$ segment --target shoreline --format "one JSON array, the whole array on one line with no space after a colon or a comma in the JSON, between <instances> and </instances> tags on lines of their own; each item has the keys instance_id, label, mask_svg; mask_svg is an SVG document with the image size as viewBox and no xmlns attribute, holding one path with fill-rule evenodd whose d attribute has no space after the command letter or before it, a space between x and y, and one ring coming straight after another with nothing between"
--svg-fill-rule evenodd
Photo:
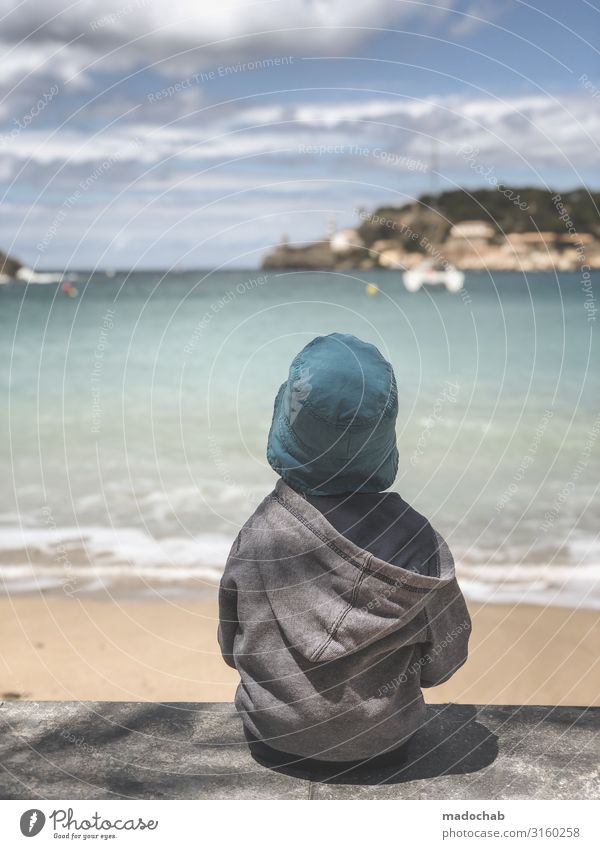
<instances>
[{"instance_id":1,"label":"shoreline","mask_svg":"<svg viewBox=\"0 0 600 849\"><path fill-rule=\"evenodd\" d=\"M165 599L161 601L70 599L36 595L0 597L0 699L155 701L233 701L238 675L222 661L216 637L218 613L216 600ZM486 704L526 704L600 706L600 693L595 683L600 665L596 647L600 641L600 617L596 611L526 605L469 603L473 626L469 660L448 683L425 691L426 701Z\"/></svg>"},{"instance_id":2,"label":"shoreline","mask_svg":"<svg viewBox=\"0 0 600 849\"><path fill-rule=\"evenodd\" d=\"M205 566L191 571L186 568L165 570L162 566L135 568L132 574L124 574L121 566L105 568L100 576L97 568L70 565L68 571L57 566L16 576L14 571L28 568L24 564L4 570L0 564L0 599L48 599L122 603L130 602L186 604L216 600L224 563L231 544L228 539L223 561L218 567ZM490 606L527 606L540 609L554 608L567 610L596 612L600 617L600 565L582 563L574 564L560 563L549 566L532 561L528 563L492 565L464 564L459 560L456 567L457 577L468 604Z\"/></svg>"}]
</instances>

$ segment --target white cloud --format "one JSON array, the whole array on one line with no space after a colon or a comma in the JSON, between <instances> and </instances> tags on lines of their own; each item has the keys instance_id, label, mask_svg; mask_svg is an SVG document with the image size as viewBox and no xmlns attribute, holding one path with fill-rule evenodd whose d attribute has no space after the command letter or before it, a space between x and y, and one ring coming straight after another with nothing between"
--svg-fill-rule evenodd
<instances>
[{"instance_id":1,"label":"white cloud","mask_svg":"<svg viewBox=\"0 0 600 849\"><path fill-rule=\"evenodd\" d=\"M385 100L381 99L354 101L346 103L322 104L311 104L298 107L295 111L295 119L303 124L318 127L334 128L342 124L371 120L387 120L403 116L412 119L419 119L431 113L435 107L435 103L429 100L421 101L411 101L398 98Z\"/></svg>"},{"instance_id":2,"label":"white cloud","mask_svg":"<svg viewBox=\"0 0 600 849\"><path fill-rule=\"evenodd\" d=\"M597 155L596 139L600 137L600 112L592 108L589 97L582 94L563 101L544 95L502 98L469 98L453 96L415 101L400 99L374 99L332 104L315 104L298 107L293 115L300 125L320 129L323 139L329 131L346 129L349 139L372 143L377 133L384 142L399 138L400 128L404 128L405 140L411 150L422 148L424 138L430 137L439 141L440 154L463 144L471 144L502 163L519 160L519 153L534 166L542 154L563 163L565 154L571 157L586 153L591 156ZM370 127L373 122L381 126Z\"/></svg>"},{"instance_id":3,"label":"white cloud","mask_svg":"<svg viewBox=\"0 0 600 849\"><path fill-rule=\"evenodd\" d=\"M43 66L47 73L63 80L76 78L78 72L87 73L86 69L116 71L148 64L167 76L180 73L233 57L237 63L245 59L325 51L335 54L344 53L371 36L368 29L373 26L384 28L415 17L433 27L445 20L448 8L457 2L428 3L426 9L392 0L372 0L368 3L356 3L345 0L224 0L212 4L201 0L175 0L167 6L160 0L84 0L72 4L62 0L0 0L0 12L3 16L0 32L0 41L9 47L0 62L0 72L4 79L15 80L21 74ZM56 61L48 58L51 53L72 40L72 45L63 49Z\"/></svg>"},{"instance_id":4,"label":"white cloud","mask_svg":"<svg viewBox=\"0 0 600 849\"><path fill-rule=\"evenodd\" d=\"M401 99L370 99L340 103L308 103L298 106L254 105L234 111L191 113L185 120L178 114L179 102L172 97L172 114L177 120L162 123L169 115L162 111L156 116L148 109L140 121L135 110L126 119L93 135L86 127L58 130L29 128L14 139L4 138L3 153L5 157L48 165L92 163L120 153L135 138L142 140L134 158L146 163L159 163L173 156L180 166L185 162L224 163L248 156L262 159L267 170L270 166L269 156L276 162L301 158L310 167L311 157L301 156L302 147L320 145L375 148L418 155L430 138L438 140L440 157L455 158L457 148L470 143L491 161L500 164L521 163L523 159L535 167L542 159L564 165L564 157L597 156L596 139L600 137L600 112L590 107L590 99L584 93L563 103L548 96L470 99L453 96L416 101ZM382 156L369 164L374 171L391 165Z\"/></svg>"}]
</instances>

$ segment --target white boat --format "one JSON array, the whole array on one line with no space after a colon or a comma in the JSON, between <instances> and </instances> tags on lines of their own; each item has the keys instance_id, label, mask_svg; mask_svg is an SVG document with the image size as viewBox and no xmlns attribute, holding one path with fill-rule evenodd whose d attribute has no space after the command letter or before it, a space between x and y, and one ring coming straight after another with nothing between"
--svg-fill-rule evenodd
<instances>
[{"instance_id":1,"label":"white boat","mask_svg":"<svg viewBox=\"0 0 600 849\"><path fill-rule=\"evenodd\" d=\"M452 265L439 263L430 260L426 260L413 269L404 272L403 277L403 281L406 289L411 292L416 292L424 285L444 285L449 292L457 292L462 289L464 282L464 273L456 268Z\"/></svg>"},{"instance_id":2,"label":"white boat","mask_svg":"<svg viewBox=\"0 0 600 849\"><path fill-rule=\"evenodd\" d=\"M0 274L0 284L10 284L15 282L34 283L52 283L61 282L63 274L55 274L37 273L24 266L19 268L15 275Z\"/></svg>"},{"instance_id":3,"label":"white boat","mask_svg":"<svg viewBox=\"0 0 600 849\"><path fill-rule=\"evenodd\" d=\"M47 284L61 282L64 276L64 273L42 273L34 271L26 266L22 266L16 273L15 279L19 281L31 284Z\"/></svg>"}]
</instances>

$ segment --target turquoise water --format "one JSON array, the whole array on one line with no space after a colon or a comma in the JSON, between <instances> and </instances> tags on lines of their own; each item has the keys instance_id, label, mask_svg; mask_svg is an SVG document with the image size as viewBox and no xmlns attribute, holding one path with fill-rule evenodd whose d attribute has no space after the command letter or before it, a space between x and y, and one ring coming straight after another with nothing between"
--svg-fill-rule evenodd
<instances>
[{"instance_id":1,"label":"turquoise water","mask_svg":"<svg viewBox=\"0 0 600 849\"><path fill-rule=\"evenodd\" d=\"M400 393L398 432L401 461L395 488L449 538L468 594L497 601L524 598L542 603L600 605L597 485L600 478L600 383L597 348L579 275L468 274L462 295L432 289L409 295L396 273L208 272L77 275L79 298L66 298L55 285L0 285L0 310L4 400L2 474L7 483L0 495L0 572L7 590L25 591L38 587L76 592L192 593L219 577L229 545L243 521L276 480L263 455L274 396L293 355L314 336L336 330L352 332L378 345L395 367ZM380 286L375 298L364 293L367 280Z\"/></svg>"}]
</instances>

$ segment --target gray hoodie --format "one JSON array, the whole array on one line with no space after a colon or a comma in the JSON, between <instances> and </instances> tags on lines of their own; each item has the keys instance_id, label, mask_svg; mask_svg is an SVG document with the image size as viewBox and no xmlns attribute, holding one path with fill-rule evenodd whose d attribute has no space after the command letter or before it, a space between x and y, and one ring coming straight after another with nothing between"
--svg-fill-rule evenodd
<instances>
[{"instance_id":1,"label":"gray hoodie","mask_svg":"<svg viewBox=\"0 0 600 849\"><path fill-rule=\"evenodd\" d=\"M225 662L238 670L241 679L234 702L248 731L274 749L297 756L335 762L366 759L397 747L417 730L425 715L421 688L443 683L465 662L471 624L465 603L455 578L453 558L445 542L418 513L407 506L405 524L412 528L416 516L423 522L418 545L407 543L405 567L382 560L339 533L307 499L279 479L274 491L262 502L240 532L232 548L220 586L219 641ZM418 559L429 562L425 574L418 572Z\"/></svg>"}]
</instances>

